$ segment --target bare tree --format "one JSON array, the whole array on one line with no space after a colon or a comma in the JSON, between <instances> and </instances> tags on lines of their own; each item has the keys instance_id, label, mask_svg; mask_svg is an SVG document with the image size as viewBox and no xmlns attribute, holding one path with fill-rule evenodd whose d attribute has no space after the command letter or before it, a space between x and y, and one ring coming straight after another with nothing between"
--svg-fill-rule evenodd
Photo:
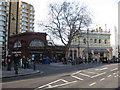
<instances>
[{"instance_id":1,"label":"bare tree","mask_svg":"<svg viewBox=\"0 0 120 90\"><path fill-rule=\"evenodd\" d=\"M49 5L49 20L50 18L49 23L48 25L45 25L52 35L53 37L58 38L62 41L63 44L67 47L66 50L66 59L67 57L69 48L71 45L71 43L75 36L79 35L81 30L81 28L87 27L91 22L91 14L87 11L87 7L83 5L80 5L78 2L77 4L74 2L64 2L60 4L56 3L53 3Z\"/></svg>"}]
</instances>

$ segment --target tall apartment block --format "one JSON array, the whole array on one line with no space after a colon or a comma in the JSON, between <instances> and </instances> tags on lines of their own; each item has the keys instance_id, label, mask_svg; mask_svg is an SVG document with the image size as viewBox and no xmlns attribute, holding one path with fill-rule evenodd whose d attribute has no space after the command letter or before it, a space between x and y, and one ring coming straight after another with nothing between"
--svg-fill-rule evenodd
<instances>
[{"instance_id":1,"label":"tall apartment block","mask_svg":"<svg viewBox=\"0 0 120 90\"><path fill-rule=\"evenodd\" d=\"M0 59L4 56L5 56L8 50L9 44L9 36L20 33L26 32L28 31L33 32L34 30L34 7L32 5L22 1L16 0L16 3L15 0L2 0L4 1L0 1Z\"/></svg>"}]
</instances>

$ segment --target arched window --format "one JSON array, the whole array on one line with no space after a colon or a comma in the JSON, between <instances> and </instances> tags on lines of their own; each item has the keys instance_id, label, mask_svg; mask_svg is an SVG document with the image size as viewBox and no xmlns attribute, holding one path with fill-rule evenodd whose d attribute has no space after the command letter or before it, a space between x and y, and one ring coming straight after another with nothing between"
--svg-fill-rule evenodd
<instances>
[{"instance_id":1,"label":"arched window","mask_svg":"<svg viewBox=\"0 0 120 90\"><path fill-rule=\"evenodd\" d=\"M30 42L30 47L44 47L44 43L39 40L34 40Z\"/></svg>"},{"instance_id":2,"label":"arched window","mask_svg":"<svg viewBox=\"0 0 120 90\"><path fill-rule=\"evenodd\" d=\"M84 37L83 42L84 43L86 44L86 39Z\"/></svg>"},{"instance_id":3,"label":"arched window","mask_svg":"<svg viewBox=\"0 0 120 90\"><path fill-rule=\"evenodd\" d=\"M104 42L105 42L106 45L107 41L106 38Z\"/></svg>"},{"instance_id":4,"label":"arched window","mask_svg":"<svg viewBox=\"0 0 120 90\"><path fill-rule=\"evenodd\" d=\"M16 41L14 44L14 48L22 47L21 46L21 42L20 41Z\"/></svg>"},{"instance_id":5,"label":"arched window","mask_svg":"<svg viewBox=\"0 0 120 90\"><path fill-rule=\"evenodd\" d=\"M94 43L97 43L97 39L94 39Z\"/></svg>"}]
</instances>

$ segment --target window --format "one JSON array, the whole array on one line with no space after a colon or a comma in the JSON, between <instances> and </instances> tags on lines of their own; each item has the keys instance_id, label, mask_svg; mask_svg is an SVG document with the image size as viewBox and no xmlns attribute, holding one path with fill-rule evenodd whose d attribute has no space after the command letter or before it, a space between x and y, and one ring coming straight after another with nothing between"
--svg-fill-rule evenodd
<instances>
[{"instance_id":1,"label":"window","mask_svg":"<svg viewBox=\"0 0 120 90\"><path fill-rule=\"evenodd\" d=\"M90 39L90 42L93 43L93 39Z\"/></svg>"},{"instance_id":2,"label":"window","mask_svg":"<svg viewBox=\"0 0 120 90\"><path fill-rule=\"evenodd\" d=\"M0 36L4 35L4 33L2 32L0 32Z\"/></svg>"},{"instance_id":3,"label":"window","mask_svg":"<svg viewBox=\"0 0 120 90\"><path fill-rule=\"evenodd\" d=\"M14 48L22 47L21 46L21 42L20 41L16 41L14 44Z\"/></svg>"},{"instance_id":4,"label":"window","mask_svg":"<svg viewBox=\"0 0 120 90\"><path fill-rule=\"evenodd\" d=\"M22 15L27 17L29 16L25 13L22 13Z\"/></svg>"},{"instance_id":5,"label":"window","mask_svg":"<svg viewBox=\"0 0 120 90\"><path fill-rule=\"evenodd\" d=\"M83 42L84 43L86 44L86 39L84 37Z\"/></svg>"},{"instance_id":6,"label":"window","mask_svg":"<svg viewBox=\"0 0 120 90\"><path fill-rule=\"evenodd\" d=\"M3 37L0 37L0 41L3 41Z\"/></svg>"},{"instance_id":7,"label":"window","mask_svg":"<svg viewBox=\"0 0 120 90\"><path fill-rule=\"evenodd\" d=\"M29 12L25 9L22 9L23 12Z\"/></svg>"},{"instance_id":8,"label":"window","mask_svg":"<svg viewBox=\"0 0 120 90\"><path fill-rule=\"evenodd\" d=\"M30 24L30 27L33 27L33 24Z\"/></svg>"},{"instance_id":9,"label":"window","mask_svg":"<svg viewBox=\"0 0 120 90\"><path fill-rule=\"evenodd\" d=\"M99 39L99 43L101 43L101 39Z\"/></svg>"},{"instance_id":10,"label":"window","mask_svg":"<svg viewBox=\"0 0 120 90\"><path fill-rule=\"evenodd\" d=\"M5 12L1 11L0 10L0 15L5 15Z\"/></svg>"},{"instance_id":11,"label":"window","mask_svg":"<svg viewBox=\"0 0 120 90\"><path fill-rule=\"evenodd\" d=\"M5 10L5 7L1 6L0 8L1 10Z\"/></svg>"},{"instance_id":12,"label":"window","mask_svg":"<svg viewBox=\"0 0 120 90\"><path fill-rule=\"evenodd\" d=\"M94 43L97 43L97 39L94 39Z\"/></svg>"},{"instance_id":13,"label":"window","mask_svg":"<svg viewBox=\"0 0 120 90\"><path fill-rule=\"evenodd\" d=\"M33 31L33 28L30 28L30 31Z\"/></svg>"},{"instance_id":14,"label":"window","mask_svg":"<svg viewBox=\"0 0 120 90\"><path fill-rule=\"evenodd\" d=\"M107 44L107 40L105 39L104 43L105 41L105 44Z\"/></svg>"},{"instance_id":15,"label":"window","mask_svg":"<svg viewBox=\"0 0 120 90\"><path fill-rule=\"evenodd\" d=\"M2 21L0 21L0 25L4 25L6 24Z\"/></svg>"},{"instance_id":16,"label":"window","mask_svg":"<svg viewBox=\"0 0 120 90\"><path fill-rule=\"evenodd\" d=\"M27 9L27 5L25 4L22 5L23 9L25 6Z\"/></svg>"},{"instance_id":17,"label":"window","mask_svg":"<svg viewBox=\"0 0 120 90\"><path fill-rule=\"evenodd\" d=\"M26 22L22 22L22 25L26 25L27 27L27 23Z\"/></svg>"},{"instance_id":18,"label":"window","mask_svg":"<svg viewBox=\"0 0 120 90\"><path fill-rule=\"evenodd\" d=\"M28 21L26 17L25 19L23 16L22 20Z\"/></svg>"},{"instance_id":19,"label":"window","mask_svg":"<svg viewBox=\"0 0 120 90\"><path fill-rule=\"evenodd\" d=\"M30 18L35 18L32 16L30 16Z\"/></svg>"},{"instance_id":20,"label":"window","mask_svg":"<svg viewBox=\"0 0 120 90\"><path fill-rule=\"evenodd\" d=\"M30 12L30 14L34 14L34 12Z\"/></svg>"},{"instance_id":21,"label":"window","mask_svg":"<svg viewBox=\"0 0 120 90\"><path fill-rule=\"evenodd\" d=\"M44 43L39 40L34 40L30 42L30 46L33 47L44 47Z\"/></svg>"},{"instance_id":22,"label":"window","mask_svg":"<svg viewBox=\"0 0 120 90\"><path fill-rule=\"evenodd\" d=\"M1 26L0 25L0 30L5 30L5 28Z\"/></svg>"},{"instance_id":23,"label":"window","mask_svg":"<svg viewBox=\"0 0 120 90\"><path fill-rule=\"evenodd\" d=\"M27 30L27 27L26 26L22 26L21 29Z\"/></svg>"},{"instance_id":24,"label":"window","mask_svg":"<svg viewBox=\"0 0 120 90\"><path fill-rule=\"evenodd\" d=\"M4 16L0 16L0 19L5 20L5 17Z\"/></svg>"},{"instance_id":25,"label":"window","mask_svg":"<svg viewBox=\"0 0 120 90\"><path fill-rule=\"evenodd\" d=\"M30 20L30 22L33 22L33 20Z\"/></svg>"},{"instance_id":26,"label":"window","mask_svg":"<svg viewBox=\"0 0 120 90\"><path fill-rule=\"evenodd\" d=\"M30 10L34 10L34 8L32 7L30 7Z\"/></svg>"}]
</instances>

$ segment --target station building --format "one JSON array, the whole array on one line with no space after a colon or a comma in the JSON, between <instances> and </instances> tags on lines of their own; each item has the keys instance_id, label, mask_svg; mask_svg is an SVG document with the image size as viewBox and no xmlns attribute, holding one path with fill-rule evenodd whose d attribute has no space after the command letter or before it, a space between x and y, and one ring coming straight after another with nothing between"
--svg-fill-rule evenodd
<instances>
[{"instance_id":1,"label":"station building","mask_svg":"<svg viewBox=\"0 0 120 90\"><path fill-rule=\"evenodd\" d=\"M17 53L21 55L21 56L25 56L29 58L31 58L31 57L33 54L39 58L39 59L43 59L42 58L47 56L51 58L52 60L55 56L56 57L60 60L64 55L64 53L65 47L63 46L59 46L49 45L47 40L46 38L47 34L46 33L36 32L24 32L26 33L15 34L17 35L12 35L10 38L10 51L9 49L10 54L14 54Z\"/></svg>"}]
</instances>

